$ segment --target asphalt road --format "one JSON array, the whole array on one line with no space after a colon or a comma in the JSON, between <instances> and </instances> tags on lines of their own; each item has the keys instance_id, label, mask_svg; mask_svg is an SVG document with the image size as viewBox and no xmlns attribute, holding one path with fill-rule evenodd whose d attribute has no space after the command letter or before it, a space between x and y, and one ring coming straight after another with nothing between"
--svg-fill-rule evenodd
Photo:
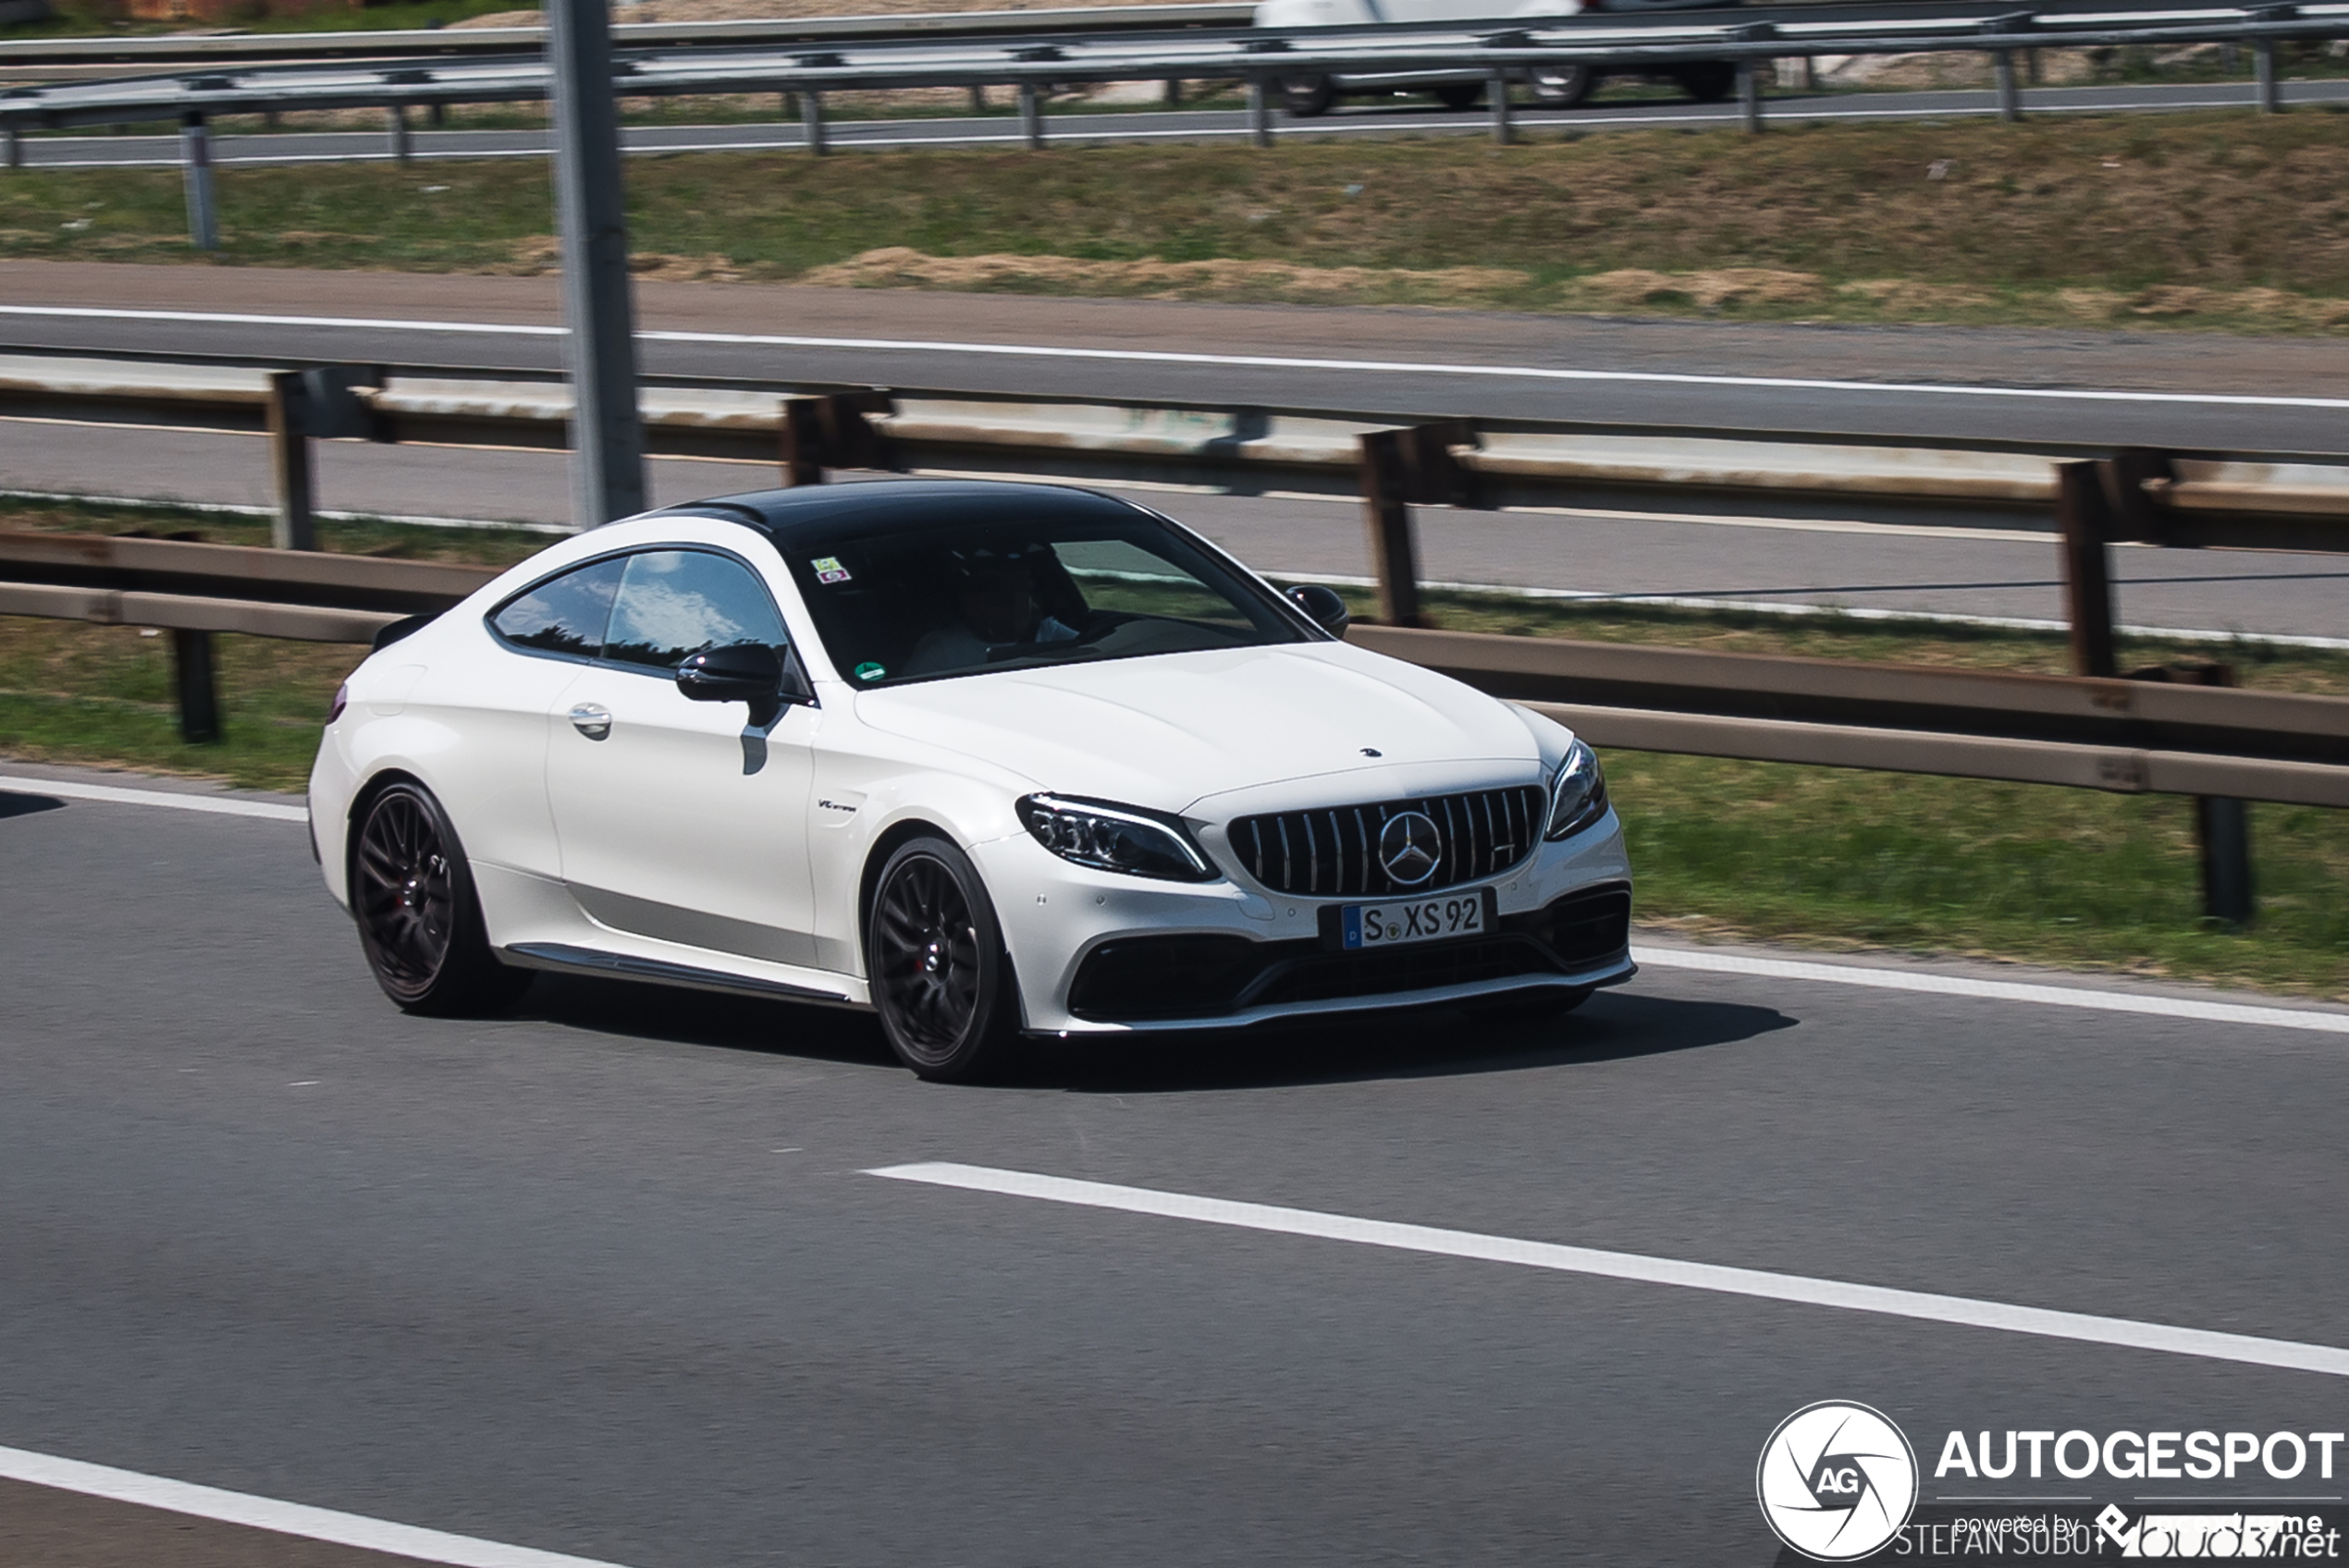
<instances>
[{"instance_id":1,"label":"asphalt road","mask_svg":"<svg viewBox=\"0 0 2349 1568\"><path fill-rule=\"evenodd\" d=\"M2349 360L2329 340L2178 332L1846 326L1377 308L1266 306L639 281L640 357L647 374L771 378L1098 398L1616 422L1679 430L1926 435L2022 444L2080 442L2258 451L2349 453ZM560 367L560 314L555 278L0 261L0 348L35 351L217 355L503 369Z\"/></svg>"},{"instance_id":2,"label":"asphalt road","mask_svg":"<svg viewBox=\"0 0 2349 1568\"><path fill-rule=\"evenodd\" d=\"M1811 123L1990 116L1998 112L1995 94L1987 90L1780 94L1765 97L1765 116ZM1046 115L1047 138L1057 142L1230 141L1250 135L1246 113L1215 109ZM2023 111L2034 115L2254 108L2256 89L2248 82L2025 89ZM1519 105L1517 118L1526 131L1722 127L1738 123L1735 103L1701 104L1661 88L1650 96L1601 101L1568 112ZM1336 138L1363 135L1487 134L1492 125L1487 111L1458 113L1422 104L1353 100L1331 115L1301 120L1275 112L1275 135ZM1024 139L1015 118L986 116L830 120L827 141L835 149L1016 145ZM221 165L391 160L394 155L387 134L362 132L260 132L216 137L215 158ZM27 166L176 166L184 156L176 134L30 137L23 156ZM633 153L800 148L806 144L805 129L794 121L703 126L633 126L623 130L623 150ZM548 155L550 143L545 130L414 130L410 152L415 160ZM2321 80L2287 83L2282 92L2288 104L2320 104L2349 101L2349 81Z\"/></svg>"},{"instance_id":3,"label":"asphalt road","mask_svg":"<svg viewBox=\"0 0 2349 1568\"><path fill-rule=\"evenodd\" d=\"M2055 536L1986 530L1880 527L1797 517L1764 519L1674 512L1492 513L1429 507L1414 509L1424 578L1435 582L1742 605L1793 606L2062 623L2066 612ZM257 435L0 421L0 489L266 508L272 502L265 439ZM2121 548L2111 552L2122 623L2206 633L2349 641L2349 563L2337 556ZM366 514L568 525L571 505L565 454L322 443L314 447L321 508ZM1260 570L1290 575L1367 579L1372 571L1359 505L1343 501L1137 492L1137 496L1199 530ZM776 484L772 465L659 459L647 465L655 504L672 504Z\"/></svg>"},{"instance_id":4,"label":"asphalt road","mask_svg":"<svg viewBox=\"0 0 2349 1568\"><path fill-rule=\"evenodd\" d=\"M2349 1276L2337 1118L2343 1035L1679 969L1661 963L1562 1024L1510 1032L1437 1014L1236 1041L1039 1049L1017 1081L982 1090L928 1087L890 1065L861 1018L582 981L543 981L514 1017L483 1023L405 1019L376 994L291 825L18 794L0 796L0 1444L645 1568L790 1563L1761 1563L1776 1556L1752 1500L1756 1452L1779 1419L1813 1400L1862 1399L1900 1422L1928 1466L1946 1429L2340 1428L2338 1378L880 1180L869 1170L932 1159L2330 1344ZM155 1562L154 1515L56 1499L32 1521L102 1564ZM2085 1483L2129 1504L2143 1483Z\"/></svg>"}]
</instances>

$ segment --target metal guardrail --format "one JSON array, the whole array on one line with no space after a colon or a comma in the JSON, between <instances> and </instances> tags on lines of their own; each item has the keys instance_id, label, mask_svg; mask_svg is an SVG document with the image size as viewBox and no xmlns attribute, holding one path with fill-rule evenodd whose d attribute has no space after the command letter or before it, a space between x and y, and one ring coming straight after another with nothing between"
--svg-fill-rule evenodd
<instances>
[{"instance_id":1,"label":"metal guardrail","mask_svg":"<svg viewBox=\"0 0 2349 1568\"><path fill-rule=\"evenodd\" d=\"M2046 0L2023 9L1996 0L1913 0L1908 4L1618 13L1457 23L948 38L871 37L824 41L823 48L710 44L627 50L615 57L614 91L628 96L787 92L800 96L818 152L821 93L843 89L1015 86L1031 144L1044 140L1037 89L1049 85L1141 79L1239 81L1248 88L1256 139L1273 136L1268 88L1285 77L1437 72L1489 78L1495 137L1510 139L1509 84L1537 67L1593 64L1617 69L1656 69L1704 60L1736 62L1746 124L1761 124L1762 64L1780 57L1964 50L1994 54L2004 113L2020 114L2012 54L2038 47L2160 46L2208 42L2248 43L2257 58L2262 108L2276 108L2275 48L2280 41L2349 37L2349 4L2271 5L2139 12L2097 9L2092 0ZM178 118L192 131L213 115L376 106L400 111L461 103L544 100L551 91L547 64L538 55L443 59L424 55L396 61L238 68L230 66L124 80L31 85L0 92L0 131ZM205 167L201 147L190 148L190 167Z\"/></svg>"},{"instance_id":2,"label":"metal guardrail","mask_svg":"<svg viewBox=\"0 0 2349 1568\"><path fill-rule=\"evenodd\" d=\"M1090 35L1202 27L1246 27L1253 18L1254 4L1210 0L1199 3L788 18L684 22L615 22L611 30L616 48L630 49L784 43L822 40L1052 34ZM469 55L521 54L542 45L547 31L541 26L280 33L228 33L129 38L96 36L0 40L0 73L18 67L55 65L206 66L293 60L308 62L382 57L450 60Z\"/></svg>"}]
</instances>

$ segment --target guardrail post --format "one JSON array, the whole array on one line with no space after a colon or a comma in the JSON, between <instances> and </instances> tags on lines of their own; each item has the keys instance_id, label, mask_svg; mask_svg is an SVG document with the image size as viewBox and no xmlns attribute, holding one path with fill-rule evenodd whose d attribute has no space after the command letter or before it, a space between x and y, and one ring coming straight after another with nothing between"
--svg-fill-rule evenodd
<instances>
[{"instance_id":1,"label":"guardrail post","mask_svg":"<svg viewBox=\"0 0 2349 1568\"><path fill-rule=\"evenodd\" d=\"M395 163L404 165L412 160L412 141L405 105L395 104L387 107L387 119L390 151Z\"/></svg>"},{"instance_id":2,"label":"guardrail post","mask_svg":"<svg viewBox=\"0 0 2349 1568\"><path fill-rule=\"evenodd\" d=\"M22 167L22 154L21 139L16 126L0 127L0 165L11 169Z\"/></svg>"},{"instance_id":3,"label":"guardrail post","mask_svg":"<svg viewBox=\"0 0 2349 1568\"><path fill-rule=\"evenodd\" d=\"M1413 504L1468 504L1473 477L1453 456L1454 447L1475 445L1474 429L1465 421L1367 433L1359 438L1367 540L1378 586L1381 621L1396 626L1423 625L1415 539L1410 508Z\"/></svg>"},{"instance_id":4,"label":"guardrail post","mask_svg":"<svg viewBox=\"0 0 2349 1568\"><path fill-rule=\"evenodd\" d=\"M279 372L270 374L267 422L277 508L272 529L272 545L286 550L315 550L314 483L310 438L313 421L303 372Z\"/></svg>"},{"instance_id":5,"label":"guardrail post","mask_svg":"<svg viewBox=\"0 0 2349 1568\"><path fill-rule=\"evenodd\" d=\"M192 248L206 251L217 249L218 237L207 126L202 113L189 112L181 115L184 192Z\"/></svg>"},{"instance_id":6,"label":"guardrail post","mask_svg":"<svg viewBox=\"0 0 2349 1568\"><path fill-rule=\"evenodd\" d=\"M1170 108L1180 106L1183 97L1183 84L1180 79L1170 78L1164 81L1162 99L1163 105Z\"/></svg>"},{"instance_id":7,"label":"guardrail post","mask_svg":"<svg viewBox=\"0 0 2349 1568\"><path fill-rule=\"evenodd\" d=\"M2279 114L2281 108L2280 90L2277 74L2277 47L2275 39L2261 36L2253 44L2257 106L2257 112L2264 114Z\"/></svg>"},{"instance_id":8,"label":"guardrail post","mask_svg":"<svg viewBox=\"0 0 2349 1568\"><path fill-rule=\"evenodd\" d=\"M985 85L974 83L968 89L968 96L970 112L975 115L984 115L988 109Z\"/></svg>"},{"instance_id":9,"label":"guardrail post","mask_svg":"<svg viewBox=\"0 0 2349 1568\"><path fill-rule=\"evenodd\" d=\"M448 105L445 102L436 101L426 106L426 118L428 126L435 129L446 129L448 122Z\"/></svg>"},{"instance_id":10,"label":"guardrail post","mask_svg":"<svg viewBox=\"0 0 2349 1568\"><path fill-rule=\"evenodd\" d=\"M2247 805L2244 800L2221 797L2197 797L2196 816L2206 915L2236 928L2249 926L2256 917L2256 892L2251 858ZM2201 665L2184 672L2195 684L2232 687L2235 684L2233 667L2216 663Z\"/></svg>"},{"instance_id":11,"label":"guardrail post","mask_svg":"<svg viewBox=\"0 0 2349 1568\"><path fill-rule=\"evenodd\" d=\"M825 155L828 150L821 94L811 90L796 93L806 145L811 153L818 156Z\"/></svg>"},{"instance_id":12,"label":"guardrail post","mask_svg":"<svg viewBox=\"0 0 2349 1568\"><path fill-rule=\"evenodd\" d=\"M2022 112L2013 51L2002 49L1992 52L2000 120L2012 124L2021 120Z\"/></svg>"},{"instance_id":13,"label":"guardrail post","mask_svg":"<svg viewBox=\"0 0 2349 1568\"><path fill-rule=\"evenodd\" d=\"M827 469L895 469L895 455L884 432L871 422L870 415L891 413L894 403L887 392L863 392L793 398L783 404L781 467L783 484L793 487L825 483Z\"/></svg>"},{"instance_id":14,"label":"guardrail post","mask_svg":"<svg viewBox=\"0 0 2349 1568\"><path fill-rule=\"evenodd\" d=\"M1045 147L1045 135L1039 92L1034 82L1023 80L1017 86L1018 114L1026 146L1032 151Z\"/></svg>"},{"instance_id":15,"label":"guardrail post","mask_svg":"<svg viewBox=\"0 0 2349 1568\"><path fill-rule=\"evenodd\" d=\"M2060 530L2072 655L2076 674L2109 679L2117 675L2107 540L2111 533L2109 509L2097 463L2082 461L2057 464L2059 486L2058 518Z\"/></svg>"},{"instance_id":16,"label":"guardrail post","mask_svg":"<svg viewBox=\"0 0 2349 1568\"><path fill-rule=\"evenodd\" d=\"M1491 108L1493 139L1497 145L1510 145L1514 140L1511 117L1510 81L1507 72L1497 68L1490 73L1487 90Z\"/></svg>"},{"instance_id":17,"label":"guardrail post","mask_svg":"<svg viewBox=\"0 0 2349 1568\"><path fill-rule=\"evenodd\" d=\"M1761 77L1763 61L1748 56L1740 60L1736 67L1741 126L1748 134L1758 134L1764 128Z\"/></svg>"},{"instance_id":18,"label":"guardrail post","mask_svg":"<svg viewBox=\"0 0 2349 1568\"><path fill-rule=\"evenodd\" d=\"M207 744L218 741L221 731L212 632L176 628L172 633L180 735L188 744Z\"/></svg>"},{"instance_id":19,"label":"guardrail post","mask_svg":"<svg viewBox=\"0 0 2349 1568\"><path fill-rule=\"evenodd\" d=\"M1261 149L1272 146L1273 141L1273 131L1271 118L1267 85L1262 78L1249 78L1246 86L1248 112L1251 143Z\"/></svg>"}]
</instances>

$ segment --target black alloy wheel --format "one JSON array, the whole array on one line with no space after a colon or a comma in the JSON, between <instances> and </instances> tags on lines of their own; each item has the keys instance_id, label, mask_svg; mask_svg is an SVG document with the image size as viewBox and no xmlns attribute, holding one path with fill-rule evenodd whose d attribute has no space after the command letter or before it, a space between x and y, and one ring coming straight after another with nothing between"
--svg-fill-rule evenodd
<instances>
[{"instance_id":1,"label":"black alloy wheel","mask_svg":"<svg viewBox=\"0 0 2349 1568\"><path fill-rule=\"evenodd\" d=\"M531 983L530 973L500 965L488 947L468 865L445 815L431 793L412 783L396 782L375 795L365 807L353 838L350 883L351 905L372 972L387 997L405 1011L429 1014L458 1014L494 1010L511 1001Z\"/></svg>"},{"instance_id":2,"label":"black alloy wheel","mask_svg":"<svg viewBox=\"0 0 2349 1568\"><path fill-rule=\"evenodd\" d=\"M993 1063L1017 1028L1018 1008L1013 976L990 901L972 863L954 845L941 839L923 838L904 844L890 856L876 881L867 924L867 953L873 999L890 1045L904 1063L922 1078L947 1081L971 1081Z\"/></svg>"}]
</instances>

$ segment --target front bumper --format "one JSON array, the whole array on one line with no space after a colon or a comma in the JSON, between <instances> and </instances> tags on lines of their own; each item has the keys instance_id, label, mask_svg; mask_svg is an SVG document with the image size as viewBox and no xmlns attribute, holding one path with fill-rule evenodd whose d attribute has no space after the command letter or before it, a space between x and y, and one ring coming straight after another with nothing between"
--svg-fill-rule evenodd
<instances>
[{"instance_id":1,"label":"front bumper","mask_svg":"<svg viewBox=\"0 0 2349 1568\"><path fill-rule=\"evenodd\" d=\"M1444 889L1446 896L1491 888L1496 919L1484 935L1366 952L1327 950L1319 933L1322 907L1334 900L1270 894L1242 881L1178 885L1086 870L1059 860L1025 835L974 848L996 905L1031 1031L1075 1035L1239 1027L1282 1019L1472 999L1538 988L1579 989L1620 984L1635 973L1627 950L1631 887L1618 822L1612 812L1562 843L1544 843L1528 861L1500 876Z\"/></svg>"}]
</instances>

